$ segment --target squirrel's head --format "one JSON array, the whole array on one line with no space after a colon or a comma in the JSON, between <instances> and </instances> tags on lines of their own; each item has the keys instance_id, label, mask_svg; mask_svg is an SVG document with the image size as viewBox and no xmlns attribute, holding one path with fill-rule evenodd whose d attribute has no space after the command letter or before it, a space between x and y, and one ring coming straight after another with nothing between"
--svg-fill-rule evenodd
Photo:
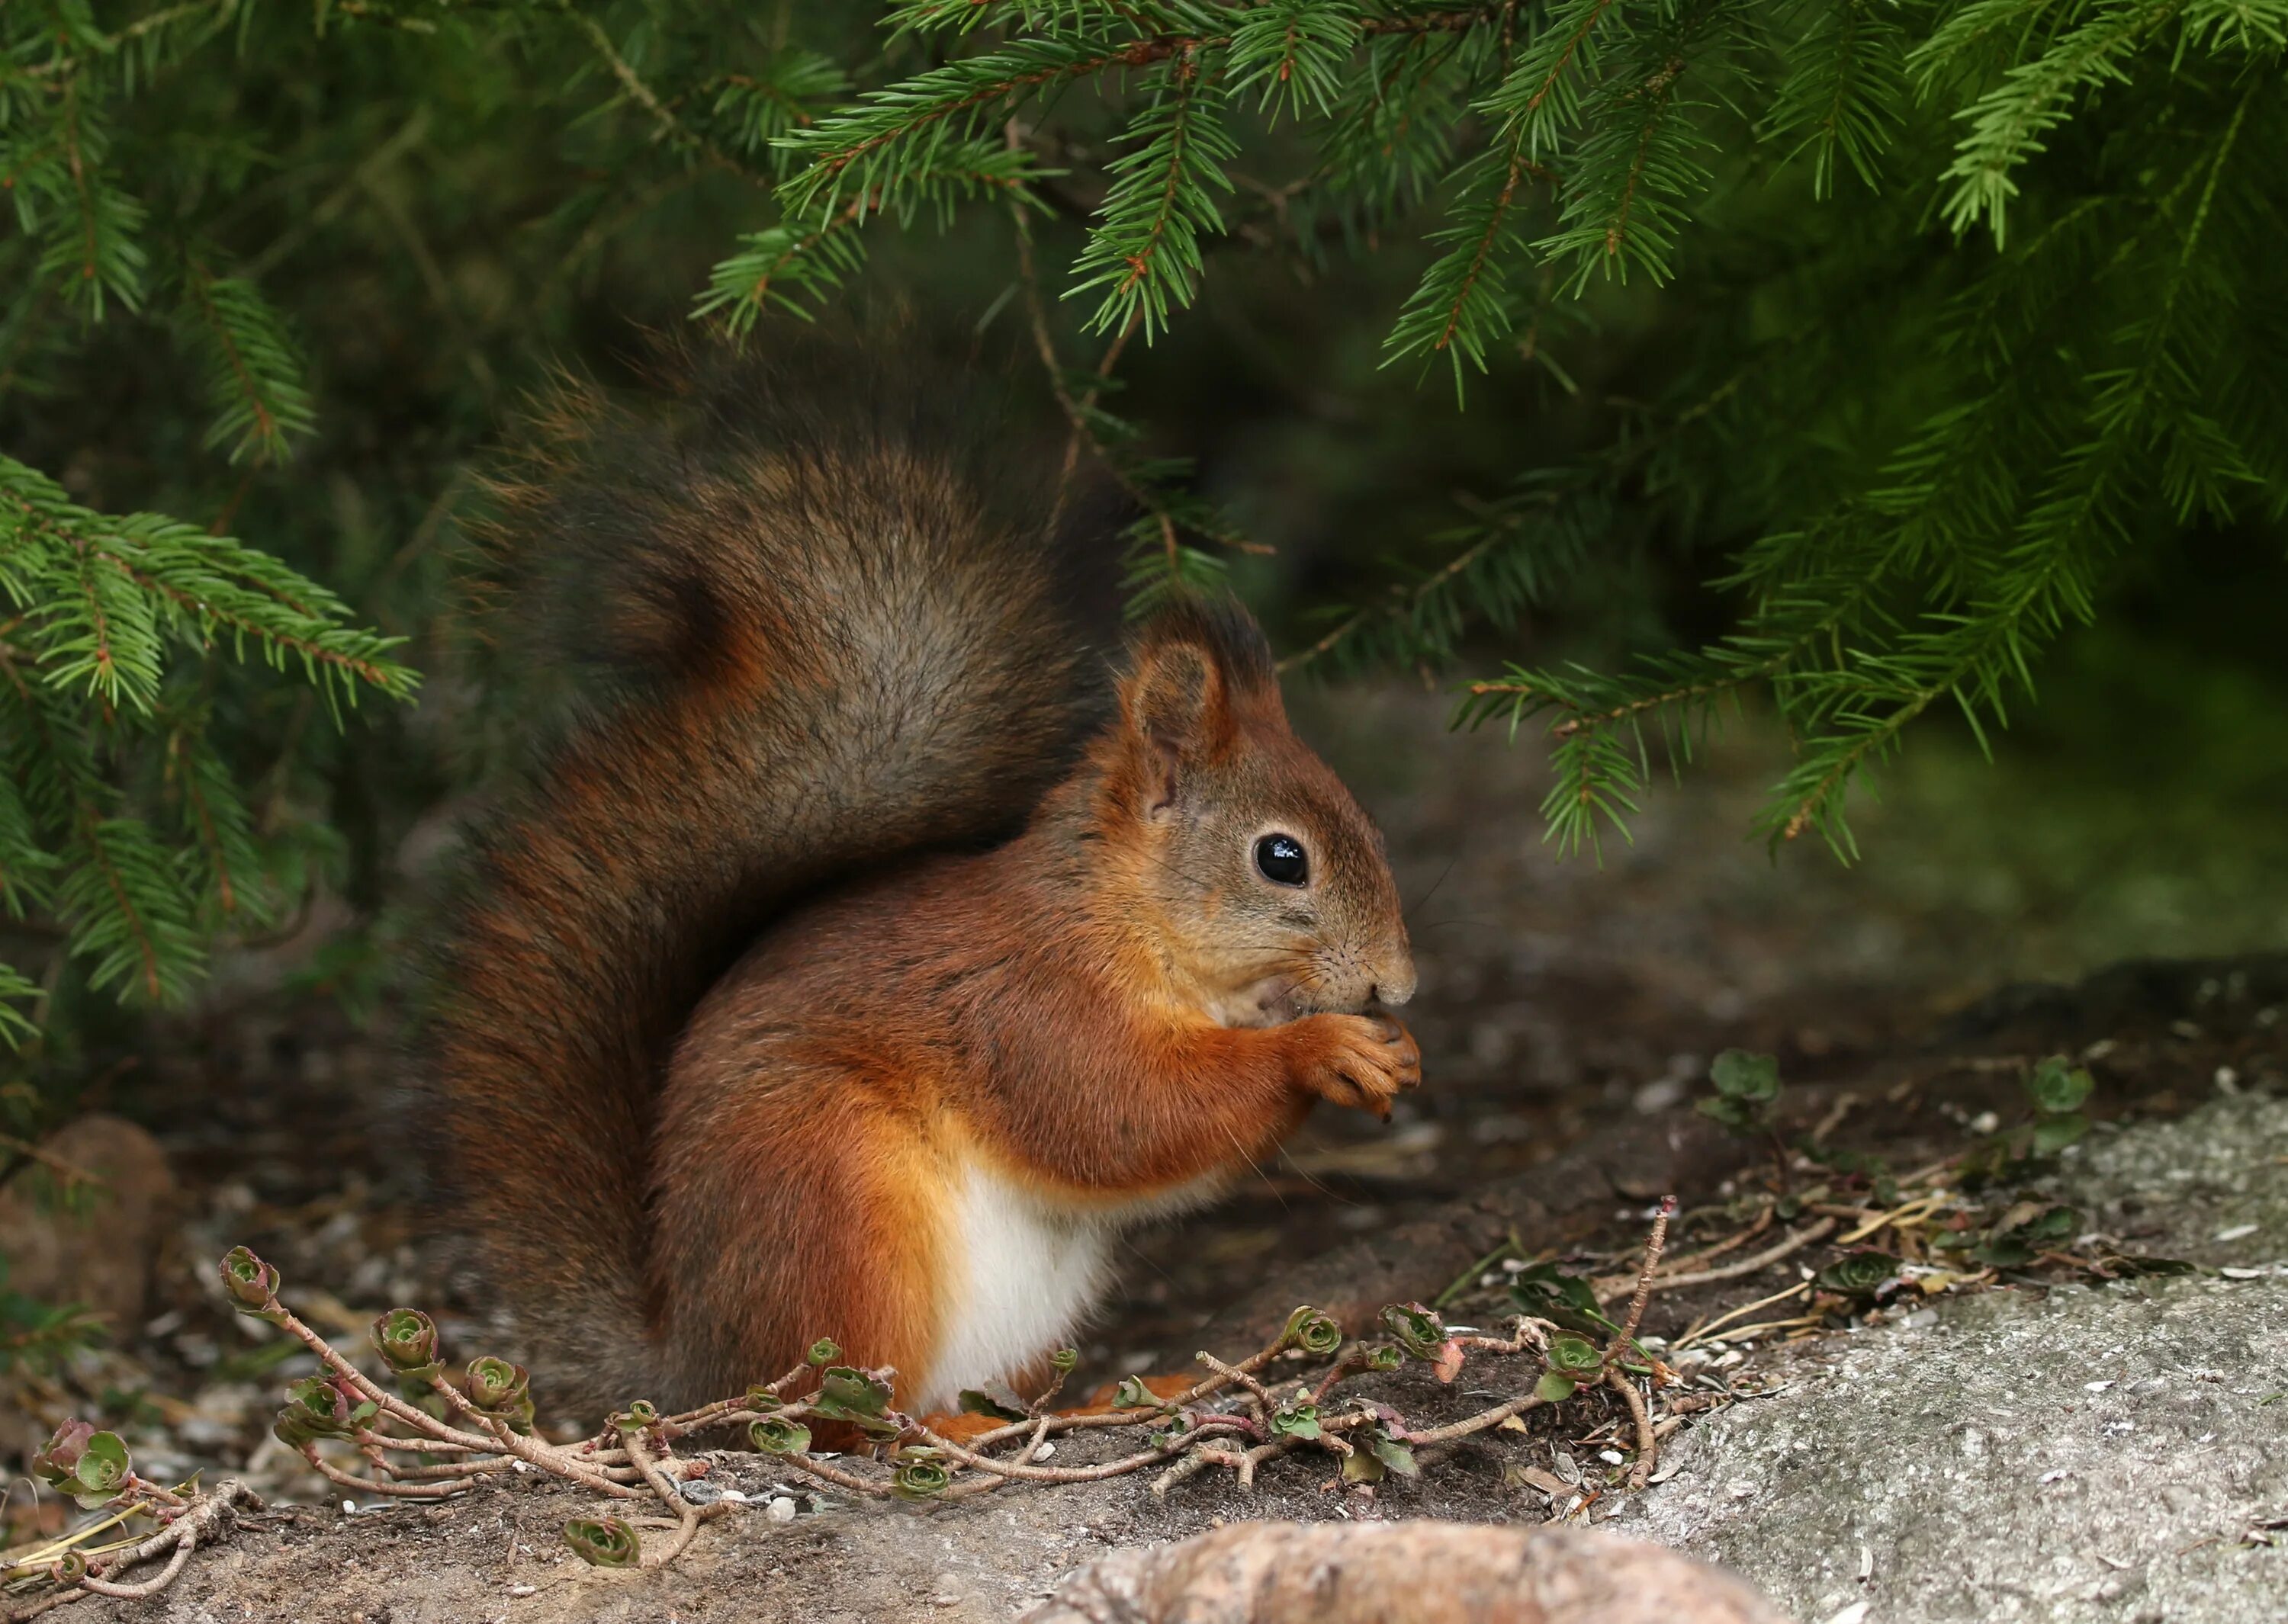
<instances>
[{"instance_id":1,"label":"squirrel's head","mask_svg":"<svg viewBox=\"0 0 2288 1624\"><path fill-rule=\"evenodd\" d=\"M1119 686L1119 715L1100 754L1100 817L1119 834L1103 853L1120 868L1118 906L1157 936L1164 967L1179 994L1228 1026L1263 1026L1315 1012L1358 1012L1373 1001L1396 1005L1410 997L1417 981L1399 898L1378 832L1334 772L1289 727L1267 644L1245 611L1230 603L1186 605L1159 614L1133 642L1130 670Z\"/></svg>"}]
</instances>

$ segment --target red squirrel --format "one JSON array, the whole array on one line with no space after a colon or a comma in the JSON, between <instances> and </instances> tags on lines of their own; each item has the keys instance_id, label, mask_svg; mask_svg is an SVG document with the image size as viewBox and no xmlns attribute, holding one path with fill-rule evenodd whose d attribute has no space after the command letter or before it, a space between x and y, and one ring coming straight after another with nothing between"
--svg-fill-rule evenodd
<instances>
[{"instance_id":1,"label":"red squirrel","mask_svg":"<svg viewBox=\"0 0 2288 1624\"><path fill-rule=\"evenodd\" d=\"M568 1408L695 1405L783 1373L821 1336L859 1365L894 1367L902 1408L949 1410L961 1389L1019 1378L1071 1337L1102 1287L1121 1226L1204 1200L1272 1151L1320 1097L1379 1113L1421 1076L1415 1042L1378 1005L1403 1004L1416 984L1398 894L1377 830L1333 772L1291 731L1263 634L1233 601L1187 600L1157 614L1108 659L1070 604L1088 551L1047 533L1060 503L959 389L920 386L821 340L776 336L769 360L703 355L640 404L568 385L536 449L497 486L501 554L521 567L511 618L560 687L564 719L469 843L458 902L438 942L427 1062L453 1217L533 1345L536 1390Z\"/></svg>"}]
</instances>

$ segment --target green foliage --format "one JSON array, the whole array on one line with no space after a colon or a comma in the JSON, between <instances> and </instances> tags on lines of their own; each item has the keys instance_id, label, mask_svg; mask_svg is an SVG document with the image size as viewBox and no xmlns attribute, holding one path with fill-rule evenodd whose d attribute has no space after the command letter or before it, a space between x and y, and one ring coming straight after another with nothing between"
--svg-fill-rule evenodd
<instances>
[{"instance_id":1,"label":"green foliage","mask_svg":"<svg viewBox=\"0 0 2288 1624\"><path fill-rule=\"evenodd\" d=\"M1007 140L1064 155L1056 99L1084 81L1116 103L1116 139L1069 292L1096 297L1092 328L1151 338L1192 301L1243 164L1289 162L1294 181L1250 184L1291 228L1332 219L1369 251L1416 202L1442 196L1412 293L1386 316L1389 360L1448 362L1458 388L1513 348L1540 365L1562 304L1633 272L1656 285L1697 272L1703 306L1784 279L1791 309L1776 322L1714 322L1668 393L1601 451L1518 471L1514 501L1487 525L1400 555L1416 581L1337 622L1301 658L1443 666L1474 622L1507 628L1618 531L1725 503L1736 629L1621 673L1521 665L1468 688L1460 717L1546 727L1560 780L1543 809L1555 840L1576 850L1640 804L1656 734L1681 760L1720 701L1758 687L1783 711L1800 746L1759 825L1776 843L1814 829L1847 857L1848 790L1934 705L1955 707L1983 740L2027 692L2041 649L2091 615L2120 556L2197 526L2282 514L2288 449L2276 389L2281 334L2263 292L2280 237L2278 74L2285 7L2112 0L2051 17L2028 0L1753 5L1710 0L1564 0L1528 7L1292 0L1268 6L1073 4L899 7L899 25L963 51L788 140L805 161L782 191L823 229L824 209L928 183L944 157L1008 117ZM1696 241L1765 186L1787 198L1757 254ZM1820 329L1881 281L1890 330L1855 348ZM1164 548L1138 550L1136 587L1197 573L1164 507ZM1825 466L1811 479L1785 476L1793 435ZM1047 167L1004 176L1013 194L1045 195Z\"/></svg>"},{"instance_id":2,"label":"green foliage","mask_svg":"<svg viewBox=\"0 0 2288 1624\"><path fill-rule=\"evenodd\" d=\"M102 1506L128 1487L133 1477L130 1452L116 1433L97 1430L89 1423L73 1419L58 1430L46 1446L29 1459L32 1473L52 1487L72 1496L83 1509Z\"/></svg>"},{"instance_id":3,"label":"green foliage","mask_svg":"<svg viewBox=\"0 0 2288 1624\"><path fill-rule=\"evenodd\" d=\"M2016 1208L1983 1232L1971 1229L1948 1232L1934 1242L1942 1250L1960 1250L1975 1263L1999 1269L2020 1268L2034 1262L2042 1252L2070 1244L2081 1224L2081 1216L2070 1207L2053 1206L2027 1211ZM2175 1271L2182 1267L2167 1260L2158 1260L2157 1272Z\"/></svg>"},{"instance_id":4,"label":"green foliage","mask_svg":"<svg viewBox=\"0 0 2288 1624\"><path fill-rule=\"evenodd\" d=\"M1782 1085L1776 1058L1728 1049L1717 1055L1709 1073L1714 1094L1696 1103L1696 1110L1737 1133L1755 1133L1769 1126Z\"/></svg>"},{"instance_id":5,"label":"green foliage","mask_svg":"<svg viewBox=\"0 0 2288 1624\"><path fill-rule=\"evenodd\" d=\"M1578 1388L1601 1379L1605 1367L1603 1353L1594 1345L1580 1336L1562 1334L1551 1337L1545 1356L1548 1367L1536 1386L1536 1395L1549 1402L1558 1402L1572 1396Z\"/></svg>"},{"instance_id":6,"label":"green foliage","mask_svg":"<svg viewBox=\"0 0 2288 1624\"><path fill-rule=\"evenodd\" d=\"M576 1556L592 1565L609 1569L632 1569L640 1565L641 1551L640 1536L625 1521L615 1517L568 1519L562 1529L565 1541Z\"/></svg>"},{"instance_id":7,"label":"green foliage","mask_svg":"<svg viewBox=\"0 0 2288 1624\"><path fill-rule=\"evenodd\" d=\"M1814 1283L1823 1290L1856 1300L1871 1301L1887 1280L1896 1279L1901 1259L1878 1249L1863 1248L1851 1251L1818 1271Z\"/></svg>"},{"instance_id":8,"label":"green foliage","mask_svg":"<svg viewBox=\"0 0 2288 1624\"><path fill-rule=\"evenodd\" d=\"M1777 709L1797 748L1757 825L1775 843L1815 832L1848 856L1850 791L1924 717L1952 709L1986 741L2029 696L2042 654L2189 534L2288 516L2288 323L2271 291L2283 244L2288 0L1044 0L734 7L718 0L377 0L285 12L236 0L28 0L0 13L0 424L12 456L0 470L0 1037L66 1052L126 999L179 999L210 953L331 887L369 918L386 896L387 851L462 765L377 711L350 741L305 717L469 657L449 606L450 538L483 442L555 355L608 366L624 314L751 335L767 311L805 315L902 274L1036 352L1079 464L1100 464L1135 505L1125 579L1139 608L1182 587L1263 581L1262 545L1122 373L1148 345L1180 350L1227 285L1294 305L1298 345L1348 356L1361 400L1386 369L1374 484L1398 485L1377 587L1322 591L1290 668L1459 673L1459 721L1541 733L1557 770L1542 813L1560 849L1594 848L1746 693ZM1545 617L1643 598L1646 575L1714 575L1725 616L1684 643L1640 613L1618 662L1482 656ZM1446 387L1548 405L1531 433L1453 432ZM388 955L332 947L310 978L356 990ZM433 728L476 757L497 741L452 712ZM1474 439L1488 461L1422 468L1443 439ZM1471 482L1458 523L1427 511Z\"/></svg>"},{"instance_id":9,"label":"green foliage","mask_svg":"<svg viewBox=\"0 0 2288 1624\"><path fill-rule=\"evenodd\" d=\"M243 787L209 741L202 662L223 652L297 672L338 709L369 687L396 697L410 693L412 675L388 657L395 640L350 625L345 608L322 588L254 548L158 515L104 516L75 504L46 476L0 455L0 592L12 614L0 632L0 895L13 915L35 913L60 922L69 952L89 963L92 986L156 1001L179 997L203 964L204 940L224 919L267 920L278 901L263 888L276 866L265 860ZM29 981L12 971L0 994L28 995Z\"/></svg>"},{"instance_id":10,"label":"green foliage","mask_svg":"<svg viewBox=\"0 0 2288 1624\"><path fill-rule=\"evenodd\" d=\"M1990 1137L1966 1158L1962 1172L1966 1184L2021 1181L2039 1171L2043 1164L2087 1135L2091 1123L2082 1108L2095 1088L2088 1070L2073 1066L2063 1056L2052 1056L2042 1060L2022 1081L2031 1108L2030 1119Z\"/></svg>"},{"instance_id":11,"label":"green foliage","mask_svg":"<svg viewBox=\"0 0 2288 1624\"><path fill-rule=\"evenodd\" d=\"M0 1382L20 1373L46 1376L74 1354L101 1340L101 1320L78 1306L45 1303L12 1288L8 1283L8 1259L0 1255Z\"/></svg>"}]
</instances>

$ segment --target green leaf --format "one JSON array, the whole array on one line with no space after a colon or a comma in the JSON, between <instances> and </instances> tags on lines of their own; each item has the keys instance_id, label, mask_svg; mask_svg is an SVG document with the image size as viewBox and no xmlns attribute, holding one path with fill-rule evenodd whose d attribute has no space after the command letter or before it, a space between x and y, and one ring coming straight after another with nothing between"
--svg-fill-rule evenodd
<instances>
[{"instance_id":1,"label":"green leaf","mask_svg":"<svg viewBox=\"0 0 2288 1624\"><path fill-rule=\"evenodd\" d=\"M1593 1333L1608 1327L1592 1284L1581 1276L1565 1273L1550 1262L1528 1266L1510 1279L1508 1294L1513 1303L1523 1312L1580 1332Z\"/></svg>"},{"instance_id":2,"label":"green leaf","mask_svg":"<svg viewBox=\"0 0 2288 1624\"><path fill-rule=\"evenodd\" d=\"M1553 1369L1545 1372L1538 1380L1534 1390L1534 1395L1545 1402L1553 1403L1561 1402L1573 1396L1578 1385L1573 1378Z\"/></svg>"},{"instance_id":3,"label":"green leaf","mask_svg":"<svg viewBox=\"0 0 2288 1624\"><path fill-rule=\"evenodd\" d=\"M1550 1339L1545 1357L1551 1370L1579 1379L1601 1375L1604 1362L1602 1353L1596 1346L1581 1337L1569 1335L1558 1335Z\"/></svg>"},{"instance_id":4,"label":"green leaf","mask_svg":"<svg viewBox=\"0 0 2288 1624\"><path fill-rule=\"evenodd\" d=\"M1166 1449L1189 1436L1196 1430L1192 1419L1182 1412L1172 1410L1165 1414L1162 1424L1148 1434L1148 1441L1154 1449Z\"/></svg>"},{"instance_id":5,"label":"green leaf","mask_svg":"<svg viewBox=\"0 0 2288 1624\"><path fill-rule=\"evenodd\" d=\"M1092 330L1118 332L1135 325L1148 343L1166 326L1172 308L1188 307L1203 267L1201 238L1226 228L1212 195L1234 188L1224 169L1239 150L1222 117L1226 91L1207 69L1197 49L1183 47L1153 75L1155 95L1120 136L1127 149L1107 167L1112 183L1099 208L1065 297L1100 294L1089 324Z\"/></svg>"},{"instance_id":6,"label":"green leaf","mask_svg":"<svg viewBox=\"0 0 2288 1624\"><path fill-rule=\"evenodd\" d=\"M1720 1097L1750 1105L1767 1105L1776 1099L1781 1086L1776 1058L1729 1048L1718 1055L1711 1066L1710 1079Z\"/></svg>"},{"instance_id":7,"label":"green leaf","mask_svg":"<svg viewBox=\"0 0 2288 1624\"><path fill-rule=\"evenodd\" d=\"M884 1418L893 1397L890 1386L867 1372L846 1366L833 1366L823 1370L818 1394L811 1400L813 1409L821 1415L850 1422L873 1433L896 1432L896 1424Z\"/></svg>"},{"instance_id":8,"label":"green leaf","mask_svg":"<svg viewBox=\"0 0 2288 1624\"><path fill-rule=\"evenodd\" d=\"M2081 1216L2077 1210L2069 1206L2056 1205L2021 1225L2016 1232L2031 1241L2046 1245L2070 1240L2080 1228Z\"/></svg>"},{"instance_id":9,"label":"green leaf","mask_svg":"<svg viewBox=\"0 0 2288 1624\"><path fill-rule=\"evenodd\" d=\"M1011 1421L1026 1420L1030 1413L1021 1398L1005 1384L993 1383L983 1389L965 1389L957 1395L957 1413L981 1414Z\"/></svg>"},{"instance_id":10,"label":"green leaf","mask_svg":"<svg viewBox=\"0 0 2288 1624\"><path fill-rule=\"evenodd\" d=\"M218 1271L223 1284L240 1311L267 1319L273 1317L267 1311L274 1303L280 1279L275 1270L251 1253L250 1249L242 1246L232 1248L221 1261Z\"/></svg>"},{"instance_id":11,"label":"green leaf","mask_svg":"<svg viewBox=\"0 0 2288 1624\"><path fill-rule=\"evenodd\" d=\"M282 316L252 282L237 277L215 277L195 261L187 273L185 305L194 346L202 360L214 416L204 441L209 449L227 448L231 463L277 463L290 455L290 442L314 432L316 416L305 376L306 366Z\"/></svg>"},{"instance_id":12,"label":"green leaf","mask_svg":"<svg viewBox=\"0 0 2288 1624\"><path fill-rule=\"evenodd\" d=\"M1448 1336L1442 1320L1434 1311L1418 1303L1387 1305L1380 1311L1380 1321L1407 1353L1418 1359L1434 1359Z\"/></svg>"},{"instance_id":13,"label":"green leaf","mask_svg":"<svg viewBox=\"0 0 2288 1624\"><path fill-rule=\"evenodd\" d=\"M1281 1345L1299 1349L1316 1357L1324 1357L1335 1352L1344 1338L1340 1327L1332 1318L1306 1304L1292 1311L1281 1334Z\"/></svg>"},{"instance_id":14,"label":"green leaf","mask_svg":"<svg viewBox=\"0 0 2288 1624\"><path fill-rule=\"evenodd\" d=\"M1230 43L1231 93L1236 97L1257 91L1259 109L1275 115L1283 108L1291 118L1329 112L1340 94L1352 54L1359 40L1362 20L1355 0L1267 0L1241 14Z\"/></svg>"},{"instance_id":15,"label":"green leaf","mask_svg":"<svg viewBox=\"0 0 2288 1624\"><path fill-rule=\"evenodd\" d=\"M427 1315L417 1311L398 1307L384 1313L374 1320L370 1334L375 1347L393 1372L408 1381L423 1381L440 1373L436 1327Z\"/></svg>"},{"instance_id":16,"label":"green leaf","mask_svg":"<svg viewBox=\"0 0 2288 1624\"><path fill-rule=\"evenodd\" d=\"M613 1569L631 1569L640 1565L640 1542L636 1532L616 1516L592 1519L578 1518L568 1520L562 1530L565 1541L582 1560L594 1566Z\"/></svg>"},{"instance_id":17,"label":"green leaf","mask_svg":"<svg viewBox=\"0 0 2288 1624\"><path fill-rule=\"evenodd\" d=\"M812 1436L807 1427L798 1422L777 1416L765 1416L750 1423L749 1435L752 1446L760 1453L779 1455L804 1453L810 1448Z\"/></svg>"},{"instance_id":18,"label":"green leaf","mask_svg":"<svg viewBox=\"0 0 2288 1624\"><path fill-rule=\"evenodd\" d=\"M892 1477L892 1493L898 1498L910 1501L933 1500L941 1496L951 1485L951 1474L947 1466L938 1460L910 1452L896 1466Z\"/></svg>"},{"instance_id":19,"label":"green leaf","mask_svg":"<svg viewBox=\"0 0 2288 1624\"><path fill-rule=\"evenodd\" d=\"M497 1413L512 1409L528 1392L529 1378L527 1368L494 1356L481 1356L470 1361L465 1370L465 1390L471 1406L483 1412Z\"/></svg>"},{"instance_id":20,"label":"green leaf","mask_svg":"<svg viewBox=\"0 0 2288 1624\"><path fill-rule=\"evenodd\" d=\"M89 1436L74 1467L69 1489L84 1509L105 1503L122 1491L131 1473L130 1454L123 1440L115 1432L97 1431Z\"/></svg>"},{"instance_id":21,"label":"green leaf","mask_svg":"<svg viewBox=\"0 0 2288 1624\"><path fill-rule=\"evenodd\" d=\"M2033 1125L2030 1141L2031 1153L2039 1156L2050 1156L2081 1139L2089 1132L2090 1123L2087 1117L2076 1111L2060 1114L2041 1116Z\"/></svg>"},{"instance_id":22,"label":"green leaf","mask_svg":"<svg viewBox=\"0 0 2288 1624\"><path fill-rule=\"evenodd\" d=\"M1410 1446L1395 1438L1382 1425L1375 1425L1359 1429L1349 1435L1355 1451L1365 1453L1390 1472L1408 1477L1419 1476L1419 1470Z\"/></svg>"},{"instance_id":23,"label":"green leaf","mask_svg":"<svg viewBox=\"0 0 2288 1624\"><path fill-rule=\"evenodd\" d=\"M1300 1398L1292 1398L1274 1411L1269 1421L1270 1429L1275 1436L1315 1439L1322 1436L1320 1415L1315 1405Z\"/></svg>"},{"instance_id":24,"label":"green leaf","mask_svg":"<svg viewBox=\"0 0 2288 1624\"><path fill-rule=\"evenodd\" d=\"M2052 1056L2039 1062L2025 1081L2026 1090L2038 1111L2049 1115L2061 1115L2079 1111L2093 1091L2093 1080L2087 1069L2072 1067L2062 1056Z\"/></svg>"},{"instance_id":25,"label":"green leaf","mask_svg":"<svg viewBox=\"0 0 2288 1624\"><path fill-rule=\"evenodd\" d=\"M1895 1279L1902 1260L1879 1249L1865 1248L1851 1252L1817 1271L1814 1283L1823 1289L1854 1299L1871 1300L1884 1283Z\"/></svg>"}]
</instances>

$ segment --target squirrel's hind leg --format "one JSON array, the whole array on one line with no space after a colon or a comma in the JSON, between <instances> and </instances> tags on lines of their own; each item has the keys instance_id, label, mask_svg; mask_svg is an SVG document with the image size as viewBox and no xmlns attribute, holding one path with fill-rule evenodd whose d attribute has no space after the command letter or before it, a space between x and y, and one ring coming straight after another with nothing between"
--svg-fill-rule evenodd
<instances>
[{"instance_id":1,"label":"squirrel's hind leg","mask_svg":"<svg viewBox=\"0 0 2288 1624\"><path fill-rule=\"evenodd\" d=\"M655 1190L656 1281L663 1297L669 1357L685 1395L702 1402L784 1374L822 1337L833 1341L848 1364L896 1369L899 1397L919 1393L938 1334L946 1198L934 1159L915 1138L910 1118L876 1107L864 1091L839 1078L817 1081L846 1086L746 1088L702 1091L671 1089L660 1134Z\"/></svg>"}]
</instances>

